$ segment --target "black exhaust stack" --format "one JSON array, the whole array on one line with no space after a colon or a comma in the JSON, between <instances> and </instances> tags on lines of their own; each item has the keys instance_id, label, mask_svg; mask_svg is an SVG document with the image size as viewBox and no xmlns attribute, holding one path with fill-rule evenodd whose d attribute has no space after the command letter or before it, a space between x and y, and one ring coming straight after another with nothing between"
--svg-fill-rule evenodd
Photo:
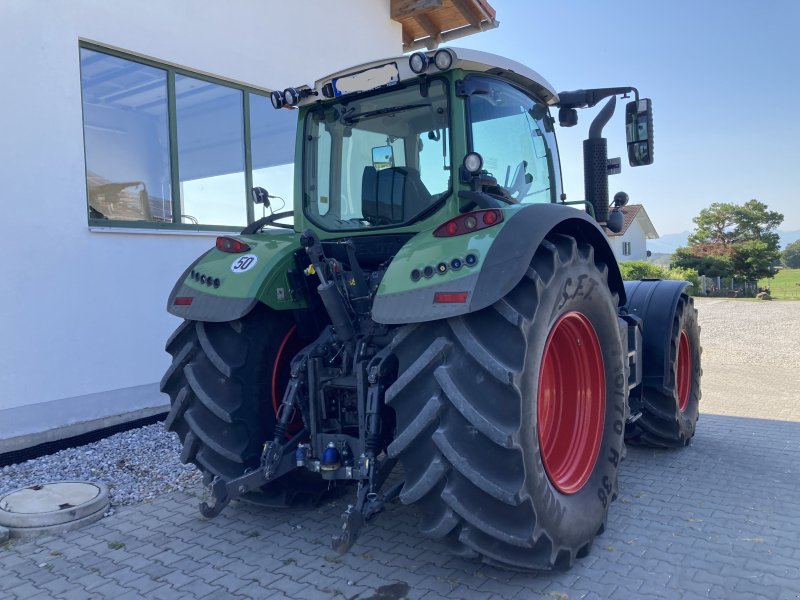
<instances>
[{"instance_id":1,"label":"black exhaust stack","mask_svg":"<svg viewBox=\"0 0 800 600\"><path fill-rule=\"evenodd\" d=\"M583 142L584 156L584 176L585 198L593 207L595 219L600 223L606 223L608 219L609 209L607 140L602 135L602 129L609 121L615 110L616 97L612 96L595 118L590 126L589 137Z\"/></svg>"}]
</instances>

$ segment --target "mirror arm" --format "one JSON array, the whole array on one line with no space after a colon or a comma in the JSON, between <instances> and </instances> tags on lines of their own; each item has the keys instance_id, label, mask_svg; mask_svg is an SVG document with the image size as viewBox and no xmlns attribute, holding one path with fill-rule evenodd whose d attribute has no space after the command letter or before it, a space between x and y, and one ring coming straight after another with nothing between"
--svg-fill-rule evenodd
<instances>
[{"instance_id":1,"label":"mirror arm","mask_svg":"<svg viewBox=\"0 0 800 600\"><path fill-rule=\"evenodd\" d=\"M621 95L625 98L630 92L634 93L635 100L639 101L639 93L637 88L630 86L625 87L602 88L561 92L558 94L559 98L558 106L564 108L581 108L592 107L605 98L612 96Z\"/></svg>"}]
</instances>

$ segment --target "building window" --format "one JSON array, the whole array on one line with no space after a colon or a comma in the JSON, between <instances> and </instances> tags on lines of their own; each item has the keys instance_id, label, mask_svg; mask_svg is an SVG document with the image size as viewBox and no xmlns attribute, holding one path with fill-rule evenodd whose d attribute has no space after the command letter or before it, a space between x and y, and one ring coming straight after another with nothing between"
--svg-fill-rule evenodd
<instances>
[{"instance_id":1,"label":"building window","mask_svg":"<svg viewBox=\"0 0 800 600\"><path fill-rule=\"evenodd\" d=\"M624 256L630 256L632 252L631 251L631 242L622 242L622 252Z\"/></svg>"},{"instance_id":2,"label":"building window","mask_svg":"<svg viewBox=\"0 0 800 600\"><path fill-rule=\"evenodd\" d=\"M80 51L89 225L181 229L238 229L262 215L255 215L248 191L254 185L265 187L272 196L280 196L286 204L292 205L295 111L275 110L264 92L83 43Z\"/></svg>"}]
</instances>

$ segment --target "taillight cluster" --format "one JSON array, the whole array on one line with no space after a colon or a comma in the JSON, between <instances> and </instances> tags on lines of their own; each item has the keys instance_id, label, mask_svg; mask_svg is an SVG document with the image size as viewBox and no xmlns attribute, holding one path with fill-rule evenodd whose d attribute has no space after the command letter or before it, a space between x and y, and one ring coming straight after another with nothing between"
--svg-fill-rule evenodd
<instances>
[{"instance_id":1,"label":"taillight cluster","mask_svg":"<svg viewBox=\"0 0 800 600\"><path fill-rule=\"evenodd\" d=\"M503 221L503 212L497 209L487 209L472 212L454 218L440 225L432 234L436 237L452 237L469 233L490 227Z\"/></svg>"},{"instance_id":2,"label":"taillight cluster","mask_svg":"<svg viewBox=\"0 0 800 600\"><path fill-rule=\"evenodd\" d=\"M216 238L216 248L221 251L229 253L241 253L249 251L252 248L247 244L235 238L226 236L221 236Z\"/></svg>"}]
</instances>

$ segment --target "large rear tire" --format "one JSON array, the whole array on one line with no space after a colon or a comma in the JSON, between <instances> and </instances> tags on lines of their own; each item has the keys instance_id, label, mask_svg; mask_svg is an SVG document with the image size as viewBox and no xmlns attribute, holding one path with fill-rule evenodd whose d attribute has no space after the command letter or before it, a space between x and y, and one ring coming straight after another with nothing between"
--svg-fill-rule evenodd
<instances>
[{"instance_id":1,"label":"large rear tire","mask_svg":"<svg viewBox=\"0 0 800 600\"><path fill-rule=\"evenodd\" d=\"M701 362L700 330L692 298L685 294L681 294L676 309L671 331L669 353L663 380L656 385L649 382L642 384L631 392L632 398L641 395L641 416L627 429L626 440L634 444L653 447L682 447L689 444L694 435L699 414L699 401L701 396L700 383L702 373Z\"/></svg>"},{"instance_id":2,"label":"large rear tire","mask_svg":"<svg viewBox=\"0 0 800 600\"><path fill-rule=\"evenodd\" d=\"M402 461L406 477L400 501L419 506L422 532L445 542L453 552L512 569L539 571L570 567L576 558L588 554L594 539L605 527L609 504L616 494L618 465L622 456L627 387L626 364L617 316L618 298L609 291L606 265L595 262L593 248L565 235L550 235L537 251L525 277L506 297L485 310L448 320L412 326L400 330L392 344L399 359L399 376L387 391L386 401L397 413L397 430L388 452Z\"/></svg>"},{"instance_id":3,"label":"large rear tire","mask_svg":"<svg viewBox=\"0 0 800 600\"><path fill-rule=\"evenodd\" d=\"M259 305L251 313L236 321L219 323L184 321L167 341L166 349L174 359L161 381L161 391L169 395L172 406L165 422L166 428L177 433L183 445L181 461L196 464L208 484L216 475L228 481L258 467L264 442L271 436L275 422L275 403L279 401L288 380L289 362L301 345L291 315L275 311ZM292 472L245 498L265 505L282 506L318 498L323 488L321 480L306 473Z\"/></svg>"}]
</instances>

